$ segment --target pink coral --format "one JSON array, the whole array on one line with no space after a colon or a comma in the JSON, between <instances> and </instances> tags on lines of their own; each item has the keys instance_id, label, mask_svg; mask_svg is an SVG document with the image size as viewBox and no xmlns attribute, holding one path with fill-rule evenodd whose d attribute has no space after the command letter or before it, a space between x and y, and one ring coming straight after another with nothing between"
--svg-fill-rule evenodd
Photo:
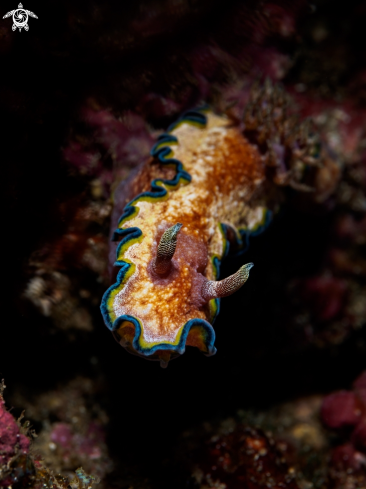
<instances>
[{"instance_id":1,"label":"pink coral","mask_svg":"<svg viewBox=\"0 0 366 489\"><path fill-rule=\"evenodd\" d=\"M323 421L328 428L338 429L347 426L355 427L351 437L359 438L363 432L366 419L366 370L354 382L352 391L340 391L329 395L325 397L321 410L321 416ZM361 444L366 451L366 437L365 442Z\"/></svg>"},{"instance_id":2,"label":"pink coral","mask_svg":"<svg viewBox=\"0 0 366 489\"><path fill-rule=\"evenodd\" d=\"M63 150L64 158L84 173L98 175L107 170L103 165L101 154L91 146L91 142L94 138L113 160L115 166L135 166L148 156L154 139L149 133L144 119L136 113L128 112L124 113L123 118L117 119L108 109L100 110L96 109L86 105L81 111L80 115L83 122L94 131L94 135L91 141L87 140L82 142L76 141L71 141L67 147Z\"/></svg>"},{"instance_id":3,"label":"pink coral","mask_svg":"<svg viewBox=\"0 0 366 489\"><path fill-rule=\"evenodd\" d=\"M30 445L30 441L25 434L21 433L22 429L15 419L5 408L5 403L2 396L2 392L5 386L2 382L0 385L0 487L10 487L24 477L26 481L33 472L33 464L28 454Z\"/></svg>"},{"instance_id":4,"label":"pink coral","mask_svg":"<svg viewBox=\"0 0 366 489\"><path fill-rule=\"evenodd\" d=\"M360 476L365 483L366 479L365 465L366 467L366 370L354 382L352 391L340 391L329 395L325 397L321 410L321 417L325 425L330 428L338 430L341 436L343 431L344 443L334 448L331 457L332 469L330 473L334 480L339 481L346 476L342 473L352 474L360 478Z\"/></svg>"},{"instance_id":5,"label":"pink coral","mask_svg":"<svg viewBox=\"0 0 366 489\"><path fill-rule=\"evenodd\" d=\"M250 428L240 424L234 430L213 436L206 446L201 447L197 457L198 465L193 473L202 485L199 487L212 487L236 489L243 488L257 489L275 487L286 489L298 489L294 469L287 465L273 439L269 437L259 429Z\"/></svg>"},{"instance_id":6,"label":"pink coral","mask_svg":"<svg viewBox=\"0 0 366 489\"><path fill-rule=\"evenodd\" d=\"M305 280L302 287L302 296L309 306L310 311L321 321L327 321L337 316L342 310L344 304L346 291L346 285L344 281L331 276L324 275Z\"/></svg>"},{"instance_id":7,"label":"pink coral","mask_svg":"<svg viewBox=\"0 0 366 489\"><path fill-rule=\"evenodd\" d=\"M20 428L13 416L6 410L4 401L0 394L0 464L7 464L13 456L20 452L24 454L28 453L30 441L25 435L20 433Z\"/></svg>"},{"instance_id":8,"label":"pink coral","mask_svg":"<svg viewBox=\"0 0 366 489\"><path fill-rule=\"evenodd\" d=\"M328 427L335 429L341 428L345 426L354 425L358 422L361 413L358 404L358 400L356 396L353 392L345 391L341 391L329 395L324 399L321 411L321 415L324 422Z\"/></svg>"},{"instance_id":9,"label":"pink coral","mask_svg":"<svg viewBox=\"0 0 366 489\"><path fill-rule=\"evenodd\" d=\"M75 457L75 453L77 453L79 457L93 460L102 458L102 452L99 445L104 442L104 432L102 427L98 423L94 422L90 423L85 434L76 433L70 424L60 422L55 424L51 433L50 436L52 442L59 446L59 447L62 452L62 458L66 462Z\"/></svg>"}]
</instances>

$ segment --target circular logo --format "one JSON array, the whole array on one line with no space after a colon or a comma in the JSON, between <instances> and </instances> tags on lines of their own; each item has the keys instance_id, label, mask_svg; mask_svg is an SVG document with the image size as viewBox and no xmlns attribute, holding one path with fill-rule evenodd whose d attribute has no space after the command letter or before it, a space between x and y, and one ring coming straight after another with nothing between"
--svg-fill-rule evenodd
<instances>
[{"instance_id":1,"label":"circular logo","mask_svg":"<svg viewBox=\"0 0 366 489\"><path fill-rule=\"evenodd\" d=\"M13 16L13 21L16 27L21 28L26 26L28 21L28 14L26 10L22 9L18 9L14 11Z\"/></svg>"}]
</instances>

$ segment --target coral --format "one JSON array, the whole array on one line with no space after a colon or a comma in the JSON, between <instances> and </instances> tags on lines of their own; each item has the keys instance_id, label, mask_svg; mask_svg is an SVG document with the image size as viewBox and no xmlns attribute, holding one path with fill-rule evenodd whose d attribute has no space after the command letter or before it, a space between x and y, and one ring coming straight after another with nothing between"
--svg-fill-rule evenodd
<instances>
[{"instance_id":1,"label":"coral","mask_svg":"<svg viewBox=\"0 0 366 489\"><path fill-rule=\"evenodd\" d=\"M229 487L233 489L247 486L254 489L276 485L286 488L297 489L298 485L294 479L293 471L281 459L281 453L277 451L272 440L267 437L259 429L241 427L237 427L235 431L226 435L215 437L211 440L207 449L207 464L201 464L194 474L201 487Z\"/></svg>"},{"instance_id":2,"label":"coral","mask_svg":"<svg viewBox=\"0 0 366 489\"><path fill-rule=\"evenodd\" d=\"M291 106L291 100L281 87L273 85L268 78L264 85L254 84L244 110L243 122L245 135L260 148L265 163L271 170L273 181L279 185L288 185L297 190L308 192L314 191L317 201L324 201L333 193L340 178L340 164L333 160L322 143L320 138L310 118L299 123L297 114Z\"/></svg>"},{"instance_id":3,"label":"coral","mask_svg":"<svg viewBox=\"0 0 366 489\"><path fill-rule=\"evenodd\" d=\"M70 485L72 489L90 489L94 484L99 482L99 479L97 477L86 474L84 470L80 467L80 468L76 469L74 478L70 481Z\"/></svg>"},{"instance_id":4,"label":"coral","mask_svg":"<svg viewBox=\"0 0 366 489\"><path fill-rule=\"evenodd\" d=\"M353 382L353 389L350 391L339 391L326 396L323 402L321 410L321 416L324 423L327 427L338 432L339 436L338 445L332 450L331 459L331 469L329 475L330 483L330 487L335 488L348 487L352 488L361 487L366 484L366 372L364 372Z\"/></svg>"},{"instance_id":5,"label":"coral","mask_svg":"<svg viewBox=\"0 0 366 489\"><path fill-rule=\"evenodd\" d=\"M41 455L42 459L48 468L65 476L71 475L80 465L88 472L99 478L103 478L114 467L109 457L105 437L105 427L108 422L108 418L102 409L94 403L90 409L90 399L95 388L90 379L82 378L76 378L67 385L62 386L58 389L39 396L35 402L20 398L17 401L25 406L27 414L30 418L38 423L42 422L42 428L33 444L33 449Z\"/></svg>"},{"instance_id":6,"label":"coral","mask_svg":"<svg viewBox=\"0 0 366 489\"><path fill-rule=\"evenodd\" d=\"M342 131L343 120L337 120L335 126L329 123L323 125L323 133L345 165L340 184L332 197L326 204L333 212L328 233L327 244L324 248L321 270L312 276L295 280L289 286L291 300L297 310L294 316L304 323L308 339L319 346L341 344L353 334L362 329L365 323L366 311L363 299L365 292L363 278L366 272L366 265L364 257L364 224L366 213L365 196L366 192L365 157L363 147L366 134L364 130L360 131L360 121L366 121L365 114L361 111L356 124L352 115Z\"/></svg>"},{"instance_id":7,"label":"coral","mask_svg":"<svg viewBox=\"0 0 366 489\"><path fill-rule=\"evenodd\" d=\"M62 199L53 222L65 222L62 233L58 230L52 229L51 234L38 249L34 251L29 261L29 280L23 296L30 300L43 315L50 318L57 329L70 330L91 331L93 327L87 305L98 299L97 282L101 282L107 278L106 255L107 237L105 231L105 225L110 215L111 209L110 202L106 197L118 184L120 180L126 179L130 171L148 157L152 139L144 121L137 114L125 113L122 120L118 120L107 110L100 110L90 100L88 105L81 110L80 119L84 127L84 134L77 134L63 150L63 157L68 163L70 173L74 179L81 178L87 179L89 189L81 195L65 195ZM87 284L83 278L90 271L94 277L94 286L89 280Z\"/></svg>"},{"instance_id":8,"label":"coral","mask_svg":"<svg viewBox=\"0 0 366 489\"><path fill-rule=\"evenodd\" d=\"M109 110L99 108L94 101L89 100L87 105L80 110L80 123L84 128L83 133L77 132L74 140L72 139L63 150L63 157L79 174L91 176L99 180L104 195L109 195L110 187L114 188L120 180L125 179L133 168L148 159L153 142L153 138L148 129L145 121L137 114L130 111L125 111L120 118L116 118Z\"/></svg>"},{"instance_id":9,"label":"coral","mask_svg":"<svg viewBox=\"0 0 366 489\"><path fill-rule=\"evenodd\" d=\"M51 238L30 256L28 271L29 276L27 285L24 292L24 297L31 301L41 314L52 319L55 327L64 330L78 330L91 331L93 326L88 306L98 294L98 281L102 281L106 276L107 238L102 231L110 213L110 206L108 202L101 201L99 193L93 197L97 183L93 179L89 197L79 199L69 198L63 203L57 220L68 221L63 233L58 235L51 231ZM85 280L85 273L90 274L92 280Z\"/></svg>"},{"instance_id":10,"label":"coral","mask_svg":"<svg viewBox=\"0 0 366 489\"><path fill-rule=\"evenodd\" d=\"M5 403L3 399L4 381L1 382L0 389L0 487L15 487L19 488L26 487L30 487L37 489L44 487L48 487L54 489L66 489L71 486L74 489L90 489L94 483L98 483L99 479L97 476L89 475L80 467L75 470L75 475L71 474L69 478L53 473L44 463L35 449L31 439L37 436L34 431L29 432L29 422L20 425L21 417L17 422L14 418L5 408Z\"/></svg>"},{"instance_id":11,"label":"coral","mask_svg":"<svg viewBox=\"0 0 366 489\"><path fill-rule=\"evenodd\" d=\"M25 435L26 431L5 408L5 402L3 398L3 393L5 386L3 380L0 386L0 487L6 487L11 486L19 481L21 484L25 484L34 473L34 468L33 463L29 455L30 439Z\"/></svg>"},{"instance_id":12,"label":"coral","mask_svg":"<svg viewBox=\"0 0 366 489\"><path fill-rule=\"evenodd\" d=\"M236 416L218 422L214 420L205 422L203 426L186 432L177 450L183 454L182 459L189 469L198 488L219 487L236 488L307 487L311 484L317 488L324 487L324 481L327 474L327 454L328 444L326 433L319 420L318 413L322 399L318 396L309 396L273 407L265 411L244 409L239 410Z\"/></svg>"}]
</instances>

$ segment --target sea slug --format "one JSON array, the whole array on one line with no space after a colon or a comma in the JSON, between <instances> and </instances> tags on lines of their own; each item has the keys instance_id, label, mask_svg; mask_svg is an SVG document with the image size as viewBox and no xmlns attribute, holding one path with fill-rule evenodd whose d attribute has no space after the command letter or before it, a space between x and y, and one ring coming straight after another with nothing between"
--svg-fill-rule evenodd
<instances>
[{"instance_id":1,"label":"sea slug","mask_svg":"<svg viewBox=\"0 0 366 489\"><path fill-rule=\"evenodd\" d=\"M214 346L215 334L212 325L219 310L219 298L233 293L245 283L253 263L245 264L231 277L218 281L220 262L230 250L236 252L245 251L250 236L258 233L267 227L273 212L273 181L286 170L285 184L308 188L301 180L303 175L301 171L317 160L310 156L305 144L296 144L297 157L295 163L283 160L276 175L273 158L284 153L280 139L271 148L272 161L268 162L268 149L262 154L264 144L256 144L252 141L256 128L250 127L250 113L244 116L250 131L246 137L242 125L223 115L217 115L206 108L187 112L160 137L151 152L152 158L120 191L128 200L113 236L114 241L121 240L116 250L117 258L115 265L120 267L116 282L104 294L101 306L104 321L119 343L131 352L152 360L159 360L164 368L170 359L184 353L186 345L197 347L208 356L217 352ZM275 175L268 183L268 166ZM308 158L306 164L301 161L301 157Z\"/></svg>"}]
</instances>

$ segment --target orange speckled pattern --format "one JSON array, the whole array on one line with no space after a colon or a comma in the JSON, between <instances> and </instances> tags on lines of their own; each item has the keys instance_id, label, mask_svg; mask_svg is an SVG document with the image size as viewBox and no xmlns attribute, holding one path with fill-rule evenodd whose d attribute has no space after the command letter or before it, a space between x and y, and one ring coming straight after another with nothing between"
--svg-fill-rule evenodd
<instances>
[{"instance_id":1,"label":"orange speckled pattern","mask_svg":"<svg viewBox=\"0 0 366 489\"><path fill-rule=\"evenodd\" d=\"M178 145L173 145L174 157L180 161L193 180L188 184L170 192L167 200L151 202L137 202L133 204L140 209L136 216L124 223L123 228L139 227L143 234L142 240L131 245L117 260L127 260L135 264L135 271L121 290L116 294L113 305L115 316L132 315L141 322L141 341L148 345L174 342L189 319L200 318L210 321L209 309L200 296L200 291L205 278L211 280L215 279L211 258L216 255L222 257L224 250L224 240L218 223L229 223L235 228L248 226L256 217L261 209L259 199L252 199L262 191L265 178L265 166L256 147L251 145L227 118L207 113L207 127L201 129L185 122L170 133L178 138ZM151 267L160 237L165 230L178 222L184 224L179 234L171 272L166 278L157 278Z\"/></svg>"}]
</instances>

